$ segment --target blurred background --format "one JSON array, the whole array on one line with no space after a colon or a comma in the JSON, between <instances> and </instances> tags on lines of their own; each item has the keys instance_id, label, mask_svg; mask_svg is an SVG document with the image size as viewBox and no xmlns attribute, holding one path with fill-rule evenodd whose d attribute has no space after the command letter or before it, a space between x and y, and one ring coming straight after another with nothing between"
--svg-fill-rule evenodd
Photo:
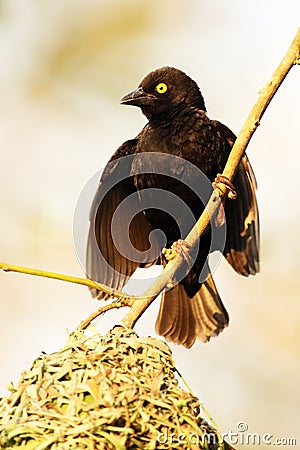
<instances>
[{"instance_id":1,"label":"blurred background","mask_svg":"<svg viewBox=\"0 0 300 450\"><path fill-rule=\"evenodd\" d=\"M157 67L171 65L182 69L198 82L206 101L209 116L223 122L237 133L240 129L258 95L284 55L299 25L300 5L298 0L254 0L250 2L189 0L175 2L171 0L144 2L136 0L67 0L63 2L46 0L0 0L0 114L1 170L0 185L0 261L81 276L83 271L76 256L72 234L73 217L78 197L89 179L103 167L116 148L126 139L134 137L146 122L139 109L120 106L118 99L137 86L146 73ZM208 344L197 343L190 351L173 346L174 357L178 368L219 425L222 432L237 431L238 422L247 422L248 432L269 433L276 438L297 438L299 443L300 302L299 181L300 148L299 139L300 88L298 67L294 67L269 107L247 151L258 179L258 195L261 218L262 255L261 274L250 279L238 277L226 262L221 263L215 275L218 288L231 317L230 327ZM21 372L28 367L41 351L54 352L65 344L68 330L72 331L80 321L99 306L84 287L12 273L0 272L0 395L7 396L7 383L18 380ZM137 332L142 335L154 335L154 325L158 304L157 300L137 324ZM97 322L97 330L105 331L126 313L123 309L120 316L109 314Z\"/></svg>"}]
</instances>

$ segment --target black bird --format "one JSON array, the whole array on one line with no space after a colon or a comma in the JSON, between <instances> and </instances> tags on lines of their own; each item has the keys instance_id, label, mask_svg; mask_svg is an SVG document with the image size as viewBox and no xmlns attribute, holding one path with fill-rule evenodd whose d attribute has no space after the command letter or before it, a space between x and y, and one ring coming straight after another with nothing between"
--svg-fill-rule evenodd
<instances>
[{"instance_id":1,"label":"black bird","mask_svg":"<svg viewBox=\"0 0 300 450\"><path fill-rule=\"evenodd\" d=\"M169 247L186 236L193 224L182 205L186 205L196 221L205 207L201 192L207 189L202 177L197 178L196 172L199 168L209 180L210 192L204 195L207 200L217 175L222 172L236 137L225 125L207 117L204 99L197 84L183 72L171 67L164 67L153 71L144 78L137 89L122 98L121 103L140 107L148 122L136 138L124 142L117 150L104 170L91 210L87 254L87 277L121 290L138 267L145 267L155 264L165 264L162 248ZM177 281L162 293L160 309L156 324L156 331L168 340L190 348L197 338L204 342L217 335L228 325L228 315L219 295L207 263L208 254L215 249L211 245L213 226L217 233L226 230L225 246L222 250L225 257L237 273L246 276L256 274L259 270L259 223L257 203L255 193L256 181L246 154L238 167L234 180L236 199L226 199L224 207L225 214L220 211L211 223L211 229L202 236L198 249L192 251L193 262L186 259L180 272L176 276ZM106 298L105 294L95 290L91 293L101 299ZM128 244L125 237L127 232L133 247ZM159 228L163 233L150 233ZM194 188L200 190L201 201ZM122 210L117 209L125 199ZM182 200L182 204L176 203L175 198ZM134 248L140 252L136 258ZM197 168L195 173L190 167ZM184 242L180 241L184 251Z\"/></svg>"}]
</instances>

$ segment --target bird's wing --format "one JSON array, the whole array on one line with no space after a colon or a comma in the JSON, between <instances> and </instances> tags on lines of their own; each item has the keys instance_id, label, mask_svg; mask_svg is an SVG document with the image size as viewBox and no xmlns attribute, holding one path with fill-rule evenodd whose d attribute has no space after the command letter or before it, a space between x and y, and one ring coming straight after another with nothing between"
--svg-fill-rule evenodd
<instances>
[{"instance_id":1,"label":"bird's wing","mask_svg":"<svg viewBox=\"0 0 300 450\"><path fill-rule=\"evenodd\" d=\"M237 196L236 200L226 199L225 210L227 229L227 235L224 253L225 257L237 273L246 276L256 274L259 270L259 218L258 209L255 191L256 189L256 180L251 166L247 156L244 155L239 165L233 182L236 190Z\"/></svg>"},{"instance_id":2,"label":"bird's wing","mask_svg":"<svg viewBox=\"0 0 300 450\"><path fill-rule=\"evenodd\" d=\"M259 270L259 218L257 201L255 192L257 187L255 176L246 153L241 160L236 172L233 182L238 197L234 200L227 198L225 204L225 210L227 229L226 241L223 253L228 261L237 273L246 276L256 274ZM225 164L236 138L234 134L228 127L217 121L211 121L214 125L216 132L219 137L219 143L223 148L222 152L225 159L222 164Z\"/></svg>"},{"instance_id":3,"label":"bird's wing","mask_svg":"<svg viewBox=\"0 0 300 450\"><path fill-rule=\"evenodd\" d=\"M159 252L150 245L148 238L151 228L142 210L130 171L135 152L136 140L131 140L125 142L115 153L106 167L103 174L91 208L90 219L90 226L87 247L86 267L87 277L116 289L121 289L138 267L143 267L153 264L155 260L154 252ZM106 299L106 295L94 289L91 295Z\"/></svg>"}]
</instances>

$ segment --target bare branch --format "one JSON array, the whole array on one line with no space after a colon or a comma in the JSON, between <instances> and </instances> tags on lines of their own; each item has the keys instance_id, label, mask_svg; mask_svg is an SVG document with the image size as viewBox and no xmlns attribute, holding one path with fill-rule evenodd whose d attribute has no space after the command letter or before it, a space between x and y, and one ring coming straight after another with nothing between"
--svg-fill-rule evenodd
<instances>
[{"instance_id":1,"label":"bare branch","mask_svg":"<svg viewBox=\"0 0 300 450\"><path fill-rule=\"evenodd\" d=\"M105 292L107 294L113 298L117 298L123 300L131 299L135 299L135 297L130 296L120 291L111 288L105 285L89 279L76 277L52 272L45 271L37 269L14 265L2 262L0 262L0 269L6 272L14 272L43 277L50 278L62 281L79 284Z\"/></svg>"},{"instance_id":2,"label":"bare branch","mask_svg":"<svg viewBox=\"0 0 300 450\"><path fill-rule=\"evenodd\" d=\"M94 319L98 317L108 311L112 309L118 309L125 306L131 307L132 306L134 302L134 298L126 297L127 298L124 297L108 304L104 305L97 310L91 314L79 324L78 329L80 331L82 331L86 329Z\"/></svg>"}]
</instances>

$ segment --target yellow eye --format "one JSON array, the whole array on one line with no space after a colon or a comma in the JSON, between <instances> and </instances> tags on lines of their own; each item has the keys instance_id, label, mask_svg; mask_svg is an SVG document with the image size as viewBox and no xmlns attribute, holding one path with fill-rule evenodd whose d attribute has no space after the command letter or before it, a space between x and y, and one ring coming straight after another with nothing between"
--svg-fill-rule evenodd
<instances>
[{"instance_id":1,"label":"yellow eye","mask_svg":"<svg viewBox=\"0 0 300 450\"><path fill-rule=\"evenodd\" d=\"M166 84L164 83L160 83L155 87L157 88L155 88L158 93L162 94L166 92L167 90L168 89Z\"/></svg>"}]
</instances>

